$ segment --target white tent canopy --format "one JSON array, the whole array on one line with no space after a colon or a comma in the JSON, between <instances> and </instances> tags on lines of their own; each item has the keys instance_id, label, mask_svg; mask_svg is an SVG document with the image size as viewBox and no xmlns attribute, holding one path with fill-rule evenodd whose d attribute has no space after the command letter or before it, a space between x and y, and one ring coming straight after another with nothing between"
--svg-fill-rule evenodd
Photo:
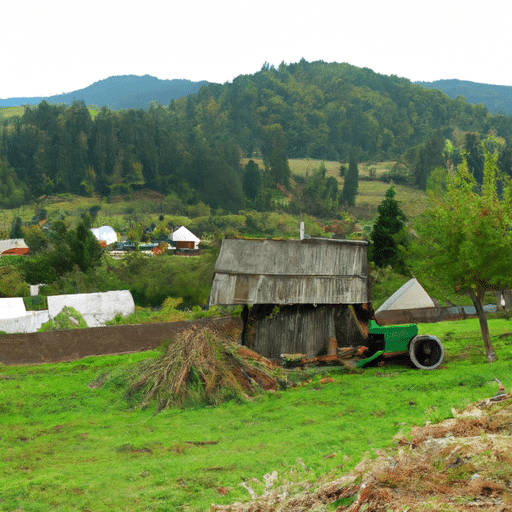
<instances>
[{"instance_id":1,"label":"white tent canopy","mask_svg":"<svg viewBox=\"0 0 512 512\"><path fill-rule=\"evenodd\" d=\"M435 307L434 302L417 280L416 278L412 278L401 287L382 304L375 313L392 310L404 310L424 308L431 308Z\"/></svg>"},{"instance_id":2,"label":"white tent canopy","mask_svg":"<svg viewBox=\"0 0 512 512\"><path fill-rule=\"evenodd\" d=\"M117 234L113 228L109 226L100 226L102 227L90 229L95 237L99 240L103 240L109 245L117 241Z\"/></svg>"},{"instance_id":3,"label":"white tent canopy","mask_svg":"<svg viewBox=\"0 0 512 512\"><path fill-rule=\"evenodd\" d=\"M194 242L194 249L197 249L200 242L200 239L191 232L190 232L186 227L182 226L172 233L172 242Z\"/></svg>"}]
</instances>

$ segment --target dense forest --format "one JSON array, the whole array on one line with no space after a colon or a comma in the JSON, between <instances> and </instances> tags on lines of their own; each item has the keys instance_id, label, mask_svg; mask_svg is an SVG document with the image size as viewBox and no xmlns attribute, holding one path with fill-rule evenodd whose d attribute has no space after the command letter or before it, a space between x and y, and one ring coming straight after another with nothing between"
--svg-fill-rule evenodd
<instances>
[{"instance_id":1,"label":"dense forest","mask_svg":"<svg viewBox=\"0 0 512 512\"><path fill-rule=\"evenodd\" d=\"M76 101L69 106L50 104L44 101L35 106L27 106L23 116L3 119L0 129L0 206L10 208L36 197L58 193L114 195L144 188L175 196L190 204L203 202L212 207L234 212L248 207L262 210L272 208L271 192L293 187L287 158L310 158L347 162L356 155L359 161L397 160L396 179L402 177L419 188L425 188L430 172L438 165L457 164L463 153L470 156L469 164L478 180L483 168L482 141L498 150L500 169L510 174L512 162L512 117L490 114L483 105L471 105L462 98L452 99L438 90L424 88L403 78L382 75L346 64L318 62L309 63L304 60L294 64L281 64L277 69L266 64L256 74L239 76L230 83L204 85L198 93L175 99L166 106L154 101L147 109L111 110L104 107L93 117L85 103ZM326 215L342 201L335 185L319 170L302 185L302 195L289 203L302 209L308 201L305 192L316 198L320 192ZM241 168L240 161L241 157L261 156L265 164L262 170L253 161Z\"/></svg>"},{"instance_id":2,"label":"dense forest","mask_svg":"<svg viewBox=\"0 0 512 512\"><path fill-rule=\"evenodd\" d=\"M512 115L512 87L510 86L485 84L468 81L453 79L448 79L444 80L439 80L431 82L413 82L424 87L437 89L445 93L451 98L456 98L461 95L470 103L475 104L482 103L493 114L497 114Z\"/></svg>"}]
</instances>

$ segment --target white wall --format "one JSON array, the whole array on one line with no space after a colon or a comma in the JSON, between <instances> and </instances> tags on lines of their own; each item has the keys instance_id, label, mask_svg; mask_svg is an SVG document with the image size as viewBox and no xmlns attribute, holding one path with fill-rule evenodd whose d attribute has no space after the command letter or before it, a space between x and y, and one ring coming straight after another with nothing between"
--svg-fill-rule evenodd
<instances>
[{"instance_id":1,"label":"white wall","mask_svg":"<svg viewBox=\"0 0 512 512\"><path fill-rule=\"evenodd\" d=\"M89 327L95 327L103 325L107 320L111 320L117 315L127 316L135 311L135 305L131 293L127 290L113 291L102 293L95 293L70 295L48 296L48 310L51 318L55 317L65 306L72 307L80 313Z\"/></svg>"},{"instance_id":2,"label":"white wall","mask_svg":"<svg viewBox=\"0 0 512 512\"><path fill-rule=\"evenodd\" d=\"M0 330L11 334L18 333L30 333L37 332L42 324L49 321L49 315L47 310L41 311L32 311L26 312L24 316L13 318L8 318L0 319Z\"/></svg>"},{"instance_id":3,"label":"white wall","mask_svg":"<svg viewBox=\"0 0 512 512\"><path fill-rule=\"evenodd\" d=\"M14 298L0 298L0 319L14 318L23 316L26 314L26 310L23 299L24 298L18 297Z\"/></svg>"}]
</instances>

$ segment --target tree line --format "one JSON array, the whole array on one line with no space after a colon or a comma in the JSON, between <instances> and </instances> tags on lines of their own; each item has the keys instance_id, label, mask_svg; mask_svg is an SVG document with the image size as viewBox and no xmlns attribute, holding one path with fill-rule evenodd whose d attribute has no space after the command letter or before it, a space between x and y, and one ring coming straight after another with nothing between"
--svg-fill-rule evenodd
<instances>
[{"instance_id":1,"label":"tree line","mask_svg":"<svg viewBox=\"0 0 512 512\"><path fill-rule=\"evenodd\" d=\"M280 204L274 200L277 184L289 190L292 178L287 159L306 157L344 162L356 160L398 160L394 182L401 179L425 189L431 170L451 159L456 164L463 152L471 153L476 171L483 166L482 154L478 155L480 141L492 135L500 153L499 166L511 174L512 117L490 115L483 105L469 105L463 98L451 99L439 91L424 89L403 78L382 75L349 64L301 61L294 64L282 64L277 68L267 65L254 75L242 75L227 83L203 86L198 93L171 101L167 107L155 102L146 109L114 111L104 107L93 117L85 104L76 100L71 106L49 104L44 101L34 107L27 107L22 117L3 119L0 137L0 207L15 207L33 197L61 193L111 195L144 188L175 195L188 204L203 202L213 208L234 212L244 208L267 210ZM290 207L315 209L328 214L343 204L350 204L357 193L357 179L342 196L320 170L298 183ZM261 169L253 162L241 168L240 157L263 157L264 165ZM354 182L354 161L346 178Z\"/></svg>"}]
</instances>

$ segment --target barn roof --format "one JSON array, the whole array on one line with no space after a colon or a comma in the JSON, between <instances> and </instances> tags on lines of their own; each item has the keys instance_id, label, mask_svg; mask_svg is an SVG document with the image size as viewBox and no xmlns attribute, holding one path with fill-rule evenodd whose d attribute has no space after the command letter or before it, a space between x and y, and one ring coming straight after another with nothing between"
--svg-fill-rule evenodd
<instances>
[{"instance_id":1,"label":"barn roof","mask_svg":"<svg viewBox=\"0 0 512 512\"><path fill-rule=\"evenodd\" d=\"M366 303L368 297L367 242L329 239L281 240L246 239L231 239L227 238L223 240L221 250L215 266L215 273L210 296L210 304L339 304Z\"/></svg>"}]
</instances>

